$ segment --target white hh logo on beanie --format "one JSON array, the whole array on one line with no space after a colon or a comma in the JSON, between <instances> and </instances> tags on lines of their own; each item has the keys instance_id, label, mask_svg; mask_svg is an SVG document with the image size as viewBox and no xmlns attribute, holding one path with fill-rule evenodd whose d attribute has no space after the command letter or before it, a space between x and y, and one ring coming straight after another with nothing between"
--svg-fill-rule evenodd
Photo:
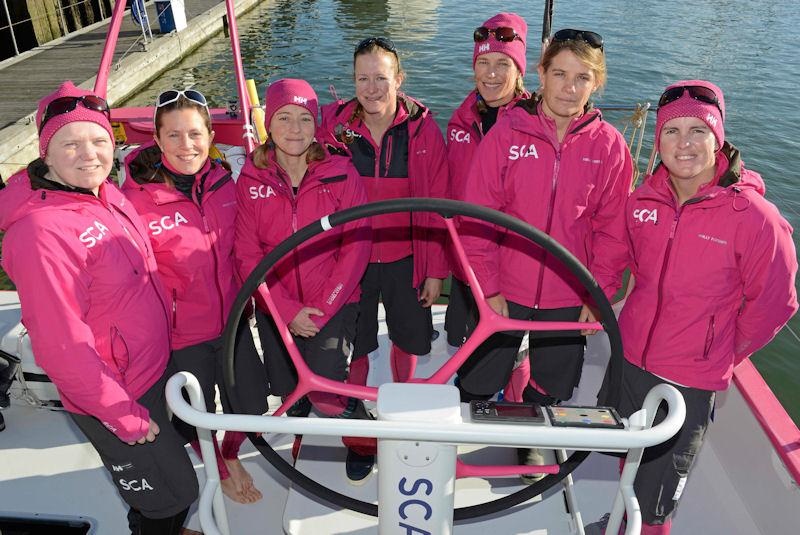
<instances>
[{"instance_id":1,"label":"white hh logo on beanie","mask_svg":"<svg viewBox=\"0 0 800 535\"><path fill-rule=\"evenodd\" d=\"M293 98L293 102L300 105L306 105L308 102L308 98L299 96L294 96Z\"/></svg>"}]
</instances>

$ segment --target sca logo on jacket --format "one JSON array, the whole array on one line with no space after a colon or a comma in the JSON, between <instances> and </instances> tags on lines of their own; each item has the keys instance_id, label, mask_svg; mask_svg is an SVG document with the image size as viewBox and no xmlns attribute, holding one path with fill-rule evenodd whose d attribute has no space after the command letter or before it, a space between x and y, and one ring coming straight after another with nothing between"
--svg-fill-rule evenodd
<instances>
[{"instance_id":1,"label":"sca logo on jacket","mask_svg":"<svg viewBox=\"0 0 800 535\"><path fill-rule=\"evenodd\" d=\"M454 128L450 130L450 141L461 143L470 143L470 134L462 130L456 129Z\"/></svg>"},{"instance_id":2,"label":"sca logo on jacket","mask_svg":"<svg viewBox=\"0 0 800 535\"><path fill-rule=\"evenodd\" d=\"M268 197L277 195L271 186L266 186L262 184L258 186L249 186L249 194L251 199L266 198L270 198Z\"/></svg>"},{"instance_id":3,"label":"sca logo on jacket","mask_svg":"<svg viewBox=\"0 0 800 535\"><path fill-rule=\"evenodd\" d=\"M82 243L86 244L87 249L95 246L99 240L101 240L110 231L107 227L96 219L91 227L90 225L84 232L80 234L79 239Z\"/></svg>"},{"instance_id":4,"label":"sca logo on jacket","mask_svg":"<svg viewBox=\"0 0 800 535\"><path fill-rule=\"evenodd\" d=\"M183 215L176 211L174 217L167 215L156 220L150 221L148 225L153 236L157 236L163 232L177 228L181 224L189 222Z\"/></svg>"},{"instance_id":5,"label":"sca logo on jacket","mask_svg":"<svg viewBox=\"0 0 800 535\"><path fill-rule=\"evenodd\" d=\"M637 220L642 223L650 222L657 223L657 209L650 210L648 209L633 209L633 217Z\"/></svg>"},{"instance_id":6,"label":"sca logo on jacket","mask_svg":"<svg viewBox=\"0 0 800 535\"><path fill-rule=\"evenodd\" d=\"M510 146L508 160L515 160L526 157L530 157L539 158L537 150L534 144L530 143L532 144L526 145L514 145Z\"/></svg>"}]
</instances>

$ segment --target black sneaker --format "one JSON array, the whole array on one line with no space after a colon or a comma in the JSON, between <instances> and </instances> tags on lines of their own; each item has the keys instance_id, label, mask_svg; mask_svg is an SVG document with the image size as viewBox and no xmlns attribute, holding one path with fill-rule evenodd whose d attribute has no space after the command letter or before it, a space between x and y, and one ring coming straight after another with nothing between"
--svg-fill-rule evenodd
<instances>
[{"instance_id":1,"label":"black sneaker","mask_svg":"<svg viewBox=\"0 0 800 535\"><path fill-rule=\"evenodd\" d=\"M361 485L371 473L375 462L375 455L360 455L353 450L348 448L345 467L347 477L351 484L357 485Z\"/></svg>"}]
</instances>

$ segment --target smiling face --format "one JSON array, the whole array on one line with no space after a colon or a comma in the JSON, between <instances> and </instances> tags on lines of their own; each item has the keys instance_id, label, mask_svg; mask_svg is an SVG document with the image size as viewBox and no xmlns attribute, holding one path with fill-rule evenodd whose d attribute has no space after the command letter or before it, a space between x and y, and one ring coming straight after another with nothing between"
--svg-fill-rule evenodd
<instances>
[{"instance_id":1,"label":"smiling face","mask_svg":"<svg viewBox=\"0 0 800 535\"><path fill-rule=\"evenodd\" d=\"M49 142L44 160L49 169L47 178L65 185L90 190L97 194L99 187L109 176L113 162L114 145L106 129L96 123L87 121L78 121L69 123L57 130Z\"/></svg>"},{"instance_id":2,"label":"smiling face","mask_svg":"<svg viewBox=\"0 0 800 535\"><path fill-rule=\"evenodd\" d=\"M704 121L696 117L679 117L668 121L663 125L660 133L659 150L661 161L669 172L671 180L680 196L681 192L686 192L689 196L694 195L701 186L712 181L715 175L715 164L716 140L712 131Z\"/></svg>"},{"instance_id":3,"label":"smiling face","mask_svg":"<svg viewBox=\"0 0 800 535\"><path fill-rule=\"evenodd\" d=\"M269 135L274 144L277 152L276 156L281 163L283 156L298 157L303 156L308 150L314 139L316 126L314 117L306 108L292 104L287 104L276 111L271 118L269 126Z\"/></svg>"},{"instance_id":4,"label":"smiling face","mask_svg":"<svg viewBox=\"0 0 800 535\"><path fill-rule=\"evenodd\" d=\"M581 115L591 95L599 86L595 73L590 66L582 61L570 50L564 49L554 56L546 70L540 65L538 69L539 77L542 90L542 100L544 112L553 119L559 127L566 126L573 118Z\"/></svg>"},{"instance_id":5,"label":"smiling face","mask_svg":"<svg viewBox=\"0 0 800 535\"><path fill-rule=\"evenodd\" d=\"M397 108L397 93L402 83L402 76L399 72L396 59L393 53L380 49L357 55L354 64L354 72L356 96L365 113L380 118L394 116Z\"/></svg>"},{"instance_id":6,"label":"smiling face","mask_svg":"<svg viewBox=\"0 0 800 535\"><path fill-rule=\"evenodd\" d=\"M510 57L500 52L490 52L481 55L476 59L474 67L474 76L477 89L486 104L492 107L497 107L507 104L514 98L516 82L520 75L518 68Z\"/></svg>"},{"instance_id":7,"label":"smiling face","mask_svg":"<svg viewBox=\"0 0 800 535\"><path fill-rule=\"evenodd\" d=\"M159 116L158 127L155 139L169 165L180 174L191 175L197 173L203 166L207 160L214 133L208 129L206 120L196 108L188 108L176 109L163 113Z\"/></svg>"}]
</instances>

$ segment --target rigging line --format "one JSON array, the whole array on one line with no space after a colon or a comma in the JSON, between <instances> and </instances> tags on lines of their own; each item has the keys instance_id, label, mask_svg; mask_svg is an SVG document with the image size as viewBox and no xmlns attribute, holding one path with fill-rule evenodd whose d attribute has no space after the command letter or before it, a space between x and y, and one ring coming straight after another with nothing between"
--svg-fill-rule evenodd
<instances>
[{"instance_id":1,"label":"rigging line","mask_svg":"<svg viewBox=\"0 0 800 535\"><path fill-rule=\"evenodd\" d=\"M800 341L800 336L796 333L794 331L788 323L785 326L785 327L792 335L799 343Z\"/></svg>"}]
</instances>

